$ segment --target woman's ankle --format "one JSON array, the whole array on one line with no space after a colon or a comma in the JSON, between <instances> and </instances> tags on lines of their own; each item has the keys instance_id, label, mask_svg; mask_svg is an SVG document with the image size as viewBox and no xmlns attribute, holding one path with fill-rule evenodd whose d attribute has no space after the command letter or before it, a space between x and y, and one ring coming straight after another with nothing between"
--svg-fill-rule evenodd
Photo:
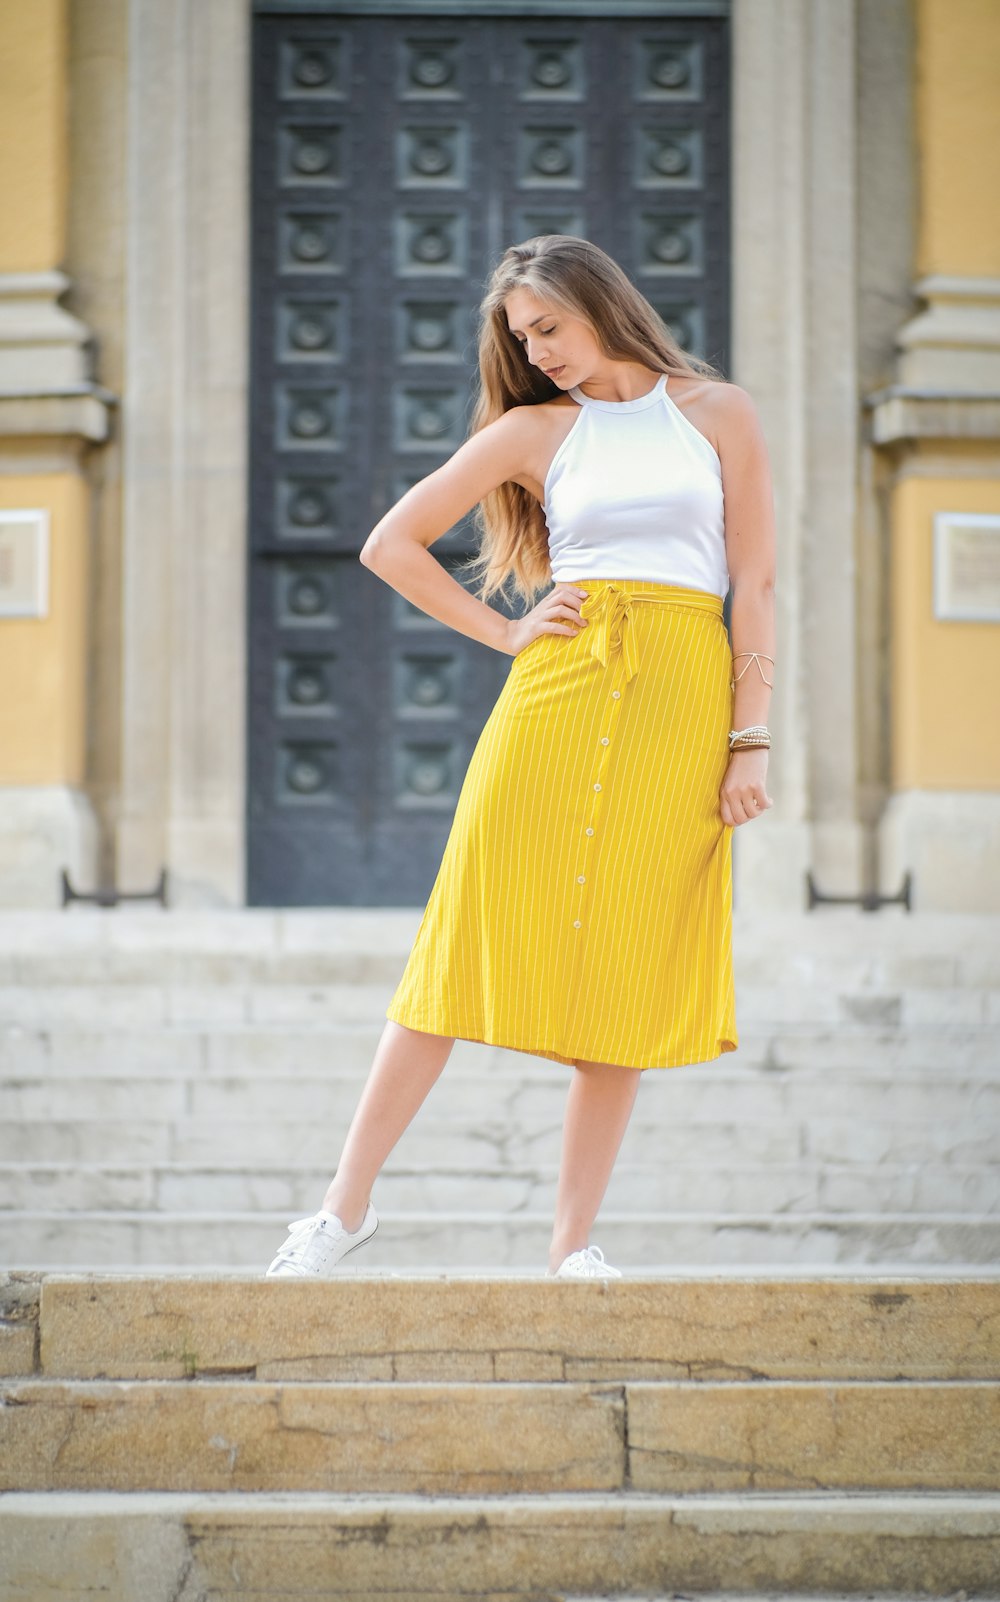
<instances>
[{"instance_id":1,"label":"woman's ankle","mask_svg":"<svg viewBox=\"0 0 1000 1602\"><path fill-rule=\"evenodd\" d=\"M562 1238L558 1241L554 1241L550 1247L549 1258L549 1271L554 1273L573 1252L585 1249L588 1243L587 1235Z\"/></svg>"},{"instance_id":2,"label":"woman's ankle","mask_svg":"<svg viewBox=\"0 0 1000 1602\"><path fill-rule=\"evenodd\" d=\"M359 1203L356 1198L339 1188L334 1181L328 1189L323 1201L323 1210L334 1214L341 1222L349 1233L356 1233L360 1227L366 1213L368 1203L367 1199Z\"/></svg>"}]
</instances>

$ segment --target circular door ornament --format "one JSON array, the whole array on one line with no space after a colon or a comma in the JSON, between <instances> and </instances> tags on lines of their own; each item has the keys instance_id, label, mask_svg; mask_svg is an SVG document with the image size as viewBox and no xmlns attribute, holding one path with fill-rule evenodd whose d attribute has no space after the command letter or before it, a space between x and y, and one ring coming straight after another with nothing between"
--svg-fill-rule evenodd
<instances>
[{"instance_id":1,"label":"circular door ornament","mask_svg":"<svg viewBox=\"0 0 1000 1602\"><path fill-rule=\"evenodd\" d=\"M314 794L323 788L326 782L326 772L324 766L317 758L298 754L291 762L288 771L288 786L297 793L304 795Z\"/></svg>"},{"instance_id":2,"label":"circular door ornament","mask_svg":"<svg viewBox=\"0 0 1000 1602\"><path fill-rule=\"evenodd\" d=\"M649 72L650 81L658 88L670 91L676 91L686 86L689 80L689 66L684 56L674 51L663 51L654 56L650 61Z\"/></svg>"},{"instance_id":3,"label":"circular door ornament","mask_svg":"<svg viewBox=\"0 0 1000 1602\"><path fill-rule=\"evenodd\" d=\"M319 399L297 402L292 409L290 419L290 431L295 437L303 439L317 439L330 432L331 422L329 411Z\"/></svg>"},{"instance_id":4,"label":"circular door ornament","mask_svg":"<svg viewBox=\"0 0 1000 1602\"><path fill-rule=\"evenodd\" d=\"M565 143L558 139L552 138L541 141L536 148L532 157L532 165L535 171L547 178L562 177L572 169L572 156Z\"/></svg>"},{"instance_id":5,"label":"circular door ornament","mask_svg":"<svg viewBox=\"0 0 1000 1602\"><path fill-rule=\"evenodd\" d=\"M688 243L679 229L671 227L664 227L653 236L650 245L651 254L658 261L666 265L675 265L687 259L689 255Z\"/></svg>"},{"instance_id":6,"label":"circular door ornament","mask_svg":"<svg viewBox=\"0 0 1000 1602\"><path fill-rule=\"evenodd\" d=\"M454 164L453 155L447 143L442 138L424 137L415 144L410 157L411 170L424 178L439 178L451 172Z\"/></svg>"},{"instance_id":7,"label":"circular door ornament","mask_svg":"<svg viewBox=\"0 0 1000 1602\"><path fill-rule=\"evenodd\" d=\"M541 52L536 58L530 75L538 87L550 90L562 89L570 81L572 74L570 65L565 56L554 50Z\"/></svg>"},{"instance_id":8,"label":"circular door ornament","mask_svg":"<svg viewBox=\"0 0 1000 1602\"><path fill-rule=\"evenodd\" d=\"M656 173L666 178L680 178L691 168L688 153L684 147L675 140L667 139L657 144L651 155L650 164Z\"/></svg>"},{"instance_id":9,"label":"circular door ornament","mask_svg":"<svg viewBox=\"0 0 1000 1602\"><path fill-rule=\"evenodd\" d=\"M314 263L325 260L330 254L332 242L329 230L319 224L308 223L299 225L292 236L292 253L296 259L303 262Z\"/></svg>"},{"instance_id":10,"label":"circular door ornament","mask_svg":"<svg viewBox=\"0 0 1000 1602\"><path fill-rule=\"evenodd\" d=\"M298 141L293 151L292 162L295 171L306 177L318 177L329 171L333 164L333 149L331 141L315 136L305 136Z\"/></svg>"},{"instance_id":11,"label":"circular door ornament","mask_svg":"<svg viewBox=\"0 0 1000 1602\"><path fill-rule=\"evenodd\" d=\"M334 64L330 54L318 48L308 48L300 51L296 59L293 71L294 81L301 87L307 89L316 89L324 87L331 82L334 76Z\"/></svg>"},{"instance_id":12,"label":"circular door ornament","mask_svg":"<svg viewBox=\"0 0 1000 1602\"><path fill-rule=\"evenodd\" d=\"M411 81L420 88L431 90L443 88L449 83L453 75L453 65L446 55L439 52L425 51L415 56L411 62L410 73Z\"/></svg>"},{"instance_id":13,"label":"circular door ornament","mask_svg":"<svg viewBox=\"0 0 1000 1602\"><path fill-rule=\"evenodd\" d=\"M446 319L423 316L414 319L410 327L410 341L413 348L429 354L446 348L449 341L449 329Z\"/></svg>"},{"instance_id":14,"label":"circular door ornament","mask_svg":"<svg viewBox=\"0 0 1000 1602\"><path fill-rule=\"evenodd\" d=\"M312 576L303 576L296 579L289 588L289 605L292 612L300 616L316 616L324 610L326 600L324 587L319 580Z\"/></svg>"},{"instance_id":15,"label":"circular door ornament","mask_svg":"<svg viewBox=\"0 0 1000 1602\"><path fill-rule=\"evenodd\" d=\"M326 687L324 675L320 669L310 664L302 664L295 667L289 676L288 687L289 700L297 705L306 706L313 706L326 699Z\"/></svg>"},{"instance_id":16,"label":"circular door ornament","mask_svg":"<svg viewBox=\"0 0 1000 1602\"><path fill-rule=\"evenodd\" d=\"M412 254L419 261L427 265L437 265L447 260L451 253L450 241L444 229L437 226L430 226L422 229L413 241Z\"/></svg>"},{"instance_id":17,"label":"circular door ornament","mask_svg":"<svg viewBox=\"0 0 1000 1602\"><path fill-rule=\"evenodd\" d=\"M417 793L428 796L437 794L444 790L444 768L442 763L424 759L414 763L410 768L409 779L410 788Z\"/></svg>"},{"instance_id":18,"label":"circular door ornament","mask_svg":"<svg viewBox=\"0 0 1000 1602\"><path fill-rule=\"evenodd\" d=\"M316 527L328 521L331 511L329 500L325 493L317 488L299 488L291 498L289 509L290 520L297 526L306 527Z\"/></svg>"},{"instance_id":19,"label":"circular door ornament","mask_svg":"<svg viewBox=\"0 0 1000 1602\"><path fill-rule=\"evenodd\" d=\"M295 349L311 353L329 348L333 341L333 331L330 319L320 311L309 310L297 313L293 318L290 330L290 342Z\"/></svg>"}]
</instances>

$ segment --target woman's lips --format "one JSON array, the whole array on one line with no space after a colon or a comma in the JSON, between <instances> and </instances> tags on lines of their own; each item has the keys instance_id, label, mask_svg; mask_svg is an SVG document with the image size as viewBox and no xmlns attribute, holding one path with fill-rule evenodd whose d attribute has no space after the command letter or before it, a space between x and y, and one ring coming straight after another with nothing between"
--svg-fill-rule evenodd
<instances>
[{"instance_id":1,"label":"woman's lips","mask_svg":"<svg viewBox=\"0 0 1000 1602\"><path fill-rule=\"evenodd\" d=\"M546 370L546 375L553 379L557 378L561 374L564 369L563 365Z\"/></svg>"}]
</instances>

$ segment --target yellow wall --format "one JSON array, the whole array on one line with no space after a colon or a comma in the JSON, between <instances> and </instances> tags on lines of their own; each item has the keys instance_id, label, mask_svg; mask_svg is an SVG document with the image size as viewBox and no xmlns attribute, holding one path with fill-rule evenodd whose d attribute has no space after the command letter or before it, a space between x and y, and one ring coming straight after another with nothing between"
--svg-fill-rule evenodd
<instances>
[{"instance_id":1,"label":"yellow wall","mask_svg":"<svg viewBox=\"0 0 1000 1602\"><path fill-rule=\"evenodd\" d=\"M907 476L904 466L891 498L891 781L894 789L1000 790L1000 743L995 740L997 687L1000 683L1000 623L938 621L933 618L933 516L940 511L1000 514L1000 477L983 477L983 444L957 439L933 441L925 448L946 464L938 477ZM990 173L1000 149L1000 3L996 0L916 0L915 128L919 191L919 221L914 278L933 273L965 278L1000 275L1000 206L989 203Z\"/></svg>"},{"instance_id":2,"label":"yellow wall","mask_svg":"<svg viewBox=\"0 0 1000 1602\"><path fill-rule=\"evenodd\" d=\"M1000 206L996 203L998 155L1000 144L1000 8L999 0L917 0L915 112L921 195L917 253L917 276L934 273L974 276L1000 274Z\"/></svg>"},{"instance_id":3,"label":"yellow wall","mask_svg":"<svg viewBox=\"0 0 1000 1602\"><path fill-rule=\"evenodd\" d=\"M85 750L87 559L87 488L79 475L67 472L29 477L0 475L0 510L48 507L50 514L50 580L49 615L44 618L0 618L0 785L81 784L84 776Z\"/></svg>"},{"instance_id":4,"label":"yellow wall","mask_svg":"<svg viewBox=\"0 0 1000 1602\"><path fill-rule=\"evenodd\" d=\"M936 620L933 615L933 517L940 510L1000 515L1000 479L908 478L899 481L893 494L892 523L892 778L894 789L1000 789L1000 743L997 739L997 698L1000 685L1000 623Z\"/></svg>"},{"instance_id":5,"label":"yellow wall","mask_svg":"<svg viewBox=\"0 0 1000 1602\"><path fill-rule=\"evenodd\" d=\"M67 31L66 0L0 0L0 272L41 271L62 264L65 244L67 165Z\"/></svg>"},{"instance_id":6,"label":"yellow wall","mask_svg":"<svg viewBox=\"0 0 1000 1602\"><path fill-rule=\"evenodd\" d=\"M52 442L13 437L2 446L6 470L0 473L0 509L47 508L50 519L49 574L49 615L43 619L0 618L0 785L82 784L85 768L87 568L89 492L82 478L71 470L33 472L32 457L52 455ZM64 264L67 187L67 0L0 0L0 274L49 270Z\"/></svg>"}]
</instances>

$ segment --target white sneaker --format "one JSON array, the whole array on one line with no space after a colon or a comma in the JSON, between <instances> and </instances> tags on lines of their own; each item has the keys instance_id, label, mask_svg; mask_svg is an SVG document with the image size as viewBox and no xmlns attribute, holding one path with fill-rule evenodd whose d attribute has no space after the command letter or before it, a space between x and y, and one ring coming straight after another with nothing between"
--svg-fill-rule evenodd
<instances>
[{"instance_id":1,"label":"white sneaker","mask_svg":"<svg viewBox=\"0 0 1000 1602\"><path fill-rule=\"evenodd\" d=\"M370 1239L377 1229L378 1219L370 1201L363 1220L356 1233L349 1233L335 1214L322 1210L310 1217L290 1222L288 1238L278 1251L264 1277L292 1277L329 1276L343 1257Z\"/></svg>"},{"instance_id":2,"label":"white sneaker","mask_svg":"<svg viewBox=\"0 0 1000 1602\"><path fill-rule=\"evenodd\" d=\"M622 1277L621 1271L606 1263L603 1253L599 1247L588 1246L567 1256L557 1270L548 1277L575 1278L613 1278Z\"/></svg>"}]
</instances>

